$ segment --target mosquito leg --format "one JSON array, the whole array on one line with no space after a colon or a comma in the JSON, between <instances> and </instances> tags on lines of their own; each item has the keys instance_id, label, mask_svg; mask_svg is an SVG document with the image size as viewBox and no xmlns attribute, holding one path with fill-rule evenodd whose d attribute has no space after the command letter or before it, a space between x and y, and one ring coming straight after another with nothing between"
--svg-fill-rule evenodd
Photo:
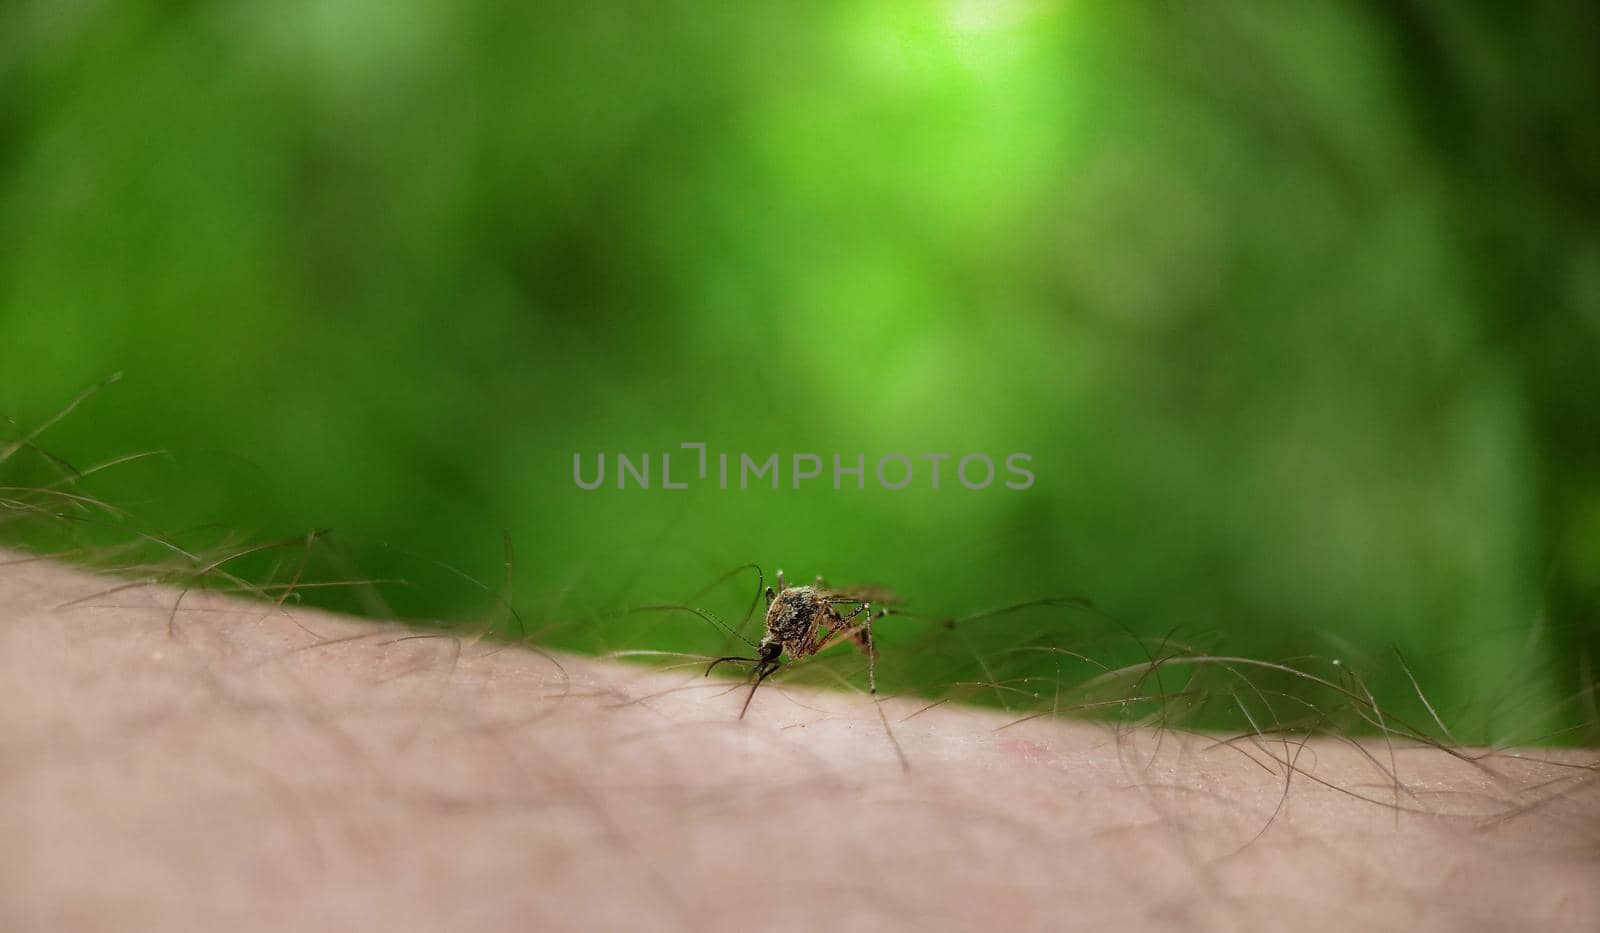
<instances>
[{"instance_id":1,"label":"mosquito leg","mask_svg":"<svg viewBox=\"0 0 1600 933\"><path fill-rule=\"evenodd\" d=\"M874 676L875 672L873 663L876 656L872 636L872 624L890 613L888 609L880 609L876 613L868 612L867 617L855 638L856 643L869 658L869 679L874 694L876 690Z\"/></svg>"},{"instance_id":2,"label":"mosquito leg","mask_svg":"<svg viewBox=\"0 0 1600 933\"><path fill-rule=\"evenodd\" d=\"M876 653L873 645L871 628L874 620L879 619L888 614L888 610L880 610L875 614L871 613L869 604L867 617L861 628L862 634L859 643L867 655L869 692L886 734L903 770L910 771L909 762L885 714L877 691L875 671L876 661Z\"/></svg>"},{"instance_id":3,"label":"mosquito leg","mask_svg":"<svg viewBox=\"0 0 1600 933\"><path fill-rule=\"evenodd\" d=\"M872 627L873 623L890 614L890 609L884 608L870 614L861 628L861 632L857 640L858 647L868 656L870 660L876 660L875 647L873 642Z\"/></svg>"},{"instance_id":4,"label":"mosquito leg","mask_svg":"<svg viewBox=\"0 0 1600 933\"><path fill-rule=\"evenodd\" d=\"M839 621L818 638L816 651L820 651L832 645L842 638L849 638L864 651L870 651L870 634L867 629L873 617L871 603L863 603L847 615L835 618ZM863 614L867 617L862 623L852 626L852 622ZM886 614L888 610L879 610L878 617Z\"/></svg>"}]
</instances>

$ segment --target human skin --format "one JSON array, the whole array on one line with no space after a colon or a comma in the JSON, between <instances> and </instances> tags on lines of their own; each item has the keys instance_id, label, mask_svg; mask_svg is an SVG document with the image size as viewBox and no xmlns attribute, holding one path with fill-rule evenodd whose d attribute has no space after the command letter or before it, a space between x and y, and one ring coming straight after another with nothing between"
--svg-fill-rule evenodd
<instances>
[{"instance_id":1,"label":"human skin","mask_svg":"<svg viewBox=\"0 0 1600 933\"><path fill-rule=\"evenodd\" d=\"M884 929L1593 929L1600 920L1600 802L1592 753L1519 750L1483 756L1328 739L1237 741L1048 719L1019 723L990 711L942 706L891 697L883 706L909 767L902 766L869 697L767 685L739 720L743 691L701 676L418 632L385 624L154 586L140 586L0 551L0 930L82 930Z\"/></svg>"}]
</instances>

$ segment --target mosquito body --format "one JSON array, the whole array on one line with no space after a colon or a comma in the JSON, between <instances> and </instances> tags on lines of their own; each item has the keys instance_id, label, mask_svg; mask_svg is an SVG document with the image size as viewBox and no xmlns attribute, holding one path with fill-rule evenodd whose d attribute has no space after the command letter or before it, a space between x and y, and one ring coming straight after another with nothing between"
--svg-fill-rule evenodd
<instances>
[{"instance_id":1,"label":"mosquito body","mask_svg":"<svg viewBox=\"0 0 1600 933\"><path fill-rule=\"evenodd\" d=\"M871 631L872 623L889 613L887 609L875 610L863 592L830 588L820 577L810 586L788 586L781 570L777 573L777 587L764 587L767 604L764 636L756 648L757 658L732 656L715 659L707 670L707 674L721 663L753 663L752 687L739 717L744 717L757 686L780 667L784 653L795 659L809 657L844 640L852 641L867 657L870 690L876 695L874 655Z\"/></svg>"}]
</instances>

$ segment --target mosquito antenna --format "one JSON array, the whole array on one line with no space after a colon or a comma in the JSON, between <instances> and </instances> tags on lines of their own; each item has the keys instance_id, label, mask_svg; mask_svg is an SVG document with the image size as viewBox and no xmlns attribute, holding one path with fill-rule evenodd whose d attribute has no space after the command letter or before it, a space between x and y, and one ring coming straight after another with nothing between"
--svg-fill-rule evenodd
<instances>
[{"instance_id":1,"label":"mosquito antenna","mask_svg":"<svg viewBox=\"0 0 1600 933\"><path fill-rule=\"evenodd\" d=\"M760 565L754 562L750 562L738 566L726 572L701 588L683 601L687 603L694 603L723 583L742 572L751 569L755 570L758 576L758 585L751 603L740 625L740 629L747 625L757 606L765 589L764 573Z\"/></svg>"},{"instance_id":2,"label":"mosquito antenna","mask_svg":"<svg viewBox=\"0 0 1600 933\"><path fill-rule=\"evenodd\" d=\"M759 565L752 562L746 566L756 569L758 577L758 585L752 598L751 603L739 625L739 630L743 632L748 626L750 621L766 590L764 573Z\"/></svg>"},{"instance_id":3,"label":"mosquito antenna","mask_svg":"<svg viewBox=\"0 0 1600 933\"><path fill-rule=\"evenodd\" d=\"M724 573L698 590L683 602L687 604L695 603L722 584L744 571L754 569L758 578L758 584L749 606L736 627L738 632L748 631L750 621L766 590L764 571L758 563L747 562ZM730 643L726 640L720 649L726 651L730 649Z\"/></svg>"}]
</instances>

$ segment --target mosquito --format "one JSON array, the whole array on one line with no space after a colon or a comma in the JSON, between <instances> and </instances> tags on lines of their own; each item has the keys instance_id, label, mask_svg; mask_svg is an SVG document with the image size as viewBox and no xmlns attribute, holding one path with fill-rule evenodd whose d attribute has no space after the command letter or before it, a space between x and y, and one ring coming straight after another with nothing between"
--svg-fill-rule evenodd
<instances>
[{"instance_id":1,"label":"mosquito","mask_svg":"<svg viewBox=\"0 0 1600 933\"><path fill-rule=\"evenodd\" d=\"M757 657L728 656L715 659L706 670L707 677L719 665L725 663L752 664L752 688L741 709L740 718L744 718L756 690L765 679L781 668L784 652L794 659L813 656L843 641L854 643L868 659L869 688L876 701L875 663L876 657L872 640L872 624L890 613L887 608L873 609L872 595L888 596L880 591L829 587L822 577L817 577L812 585L788 586L783 570L778 570L776 590L770 586L763 588L766 601L765 635L755 648ZM852 607L844 612L839 607Z\"/></svg>"},{"instance_id":2,"label":"mosquito","mask_svg":"<svg viewBox=\"0 0 1600 933\"><path fill-rule=\"evenodd\" d=\"M819 575L810 586L788 586L782 569L777 572L777 589L765 585L759 565L747 564L728 574L754 568L758 576L758 591L750 606L751 613L764 595L767 605L764 636L758 645L699 610L689 610L753 647L757 657L727 656L714 659L705 671L707 677L718 665L728 663L753 665L750 688L738 717L743 720L759 685L783 666L782 658L786 651L791 659L809 658L845 640L854 644L866 655L869 690L875 709L902 768L909 770L908 760L888 721L876 689L876 655L872 634L873 623L891 613L888 608L874 609L874 602L898 603L900 599L881 587L833 588Z\"/></svg>"}]
</instances>

